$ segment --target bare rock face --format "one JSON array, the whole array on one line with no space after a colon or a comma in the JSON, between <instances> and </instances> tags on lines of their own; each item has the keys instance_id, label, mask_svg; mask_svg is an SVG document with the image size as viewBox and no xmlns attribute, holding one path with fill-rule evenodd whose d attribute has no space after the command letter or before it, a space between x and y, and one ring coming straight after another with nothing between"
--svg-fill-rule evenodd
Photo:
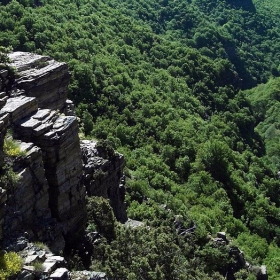
<instances>
[{"instance_id":1,"label":"bare rock face","mask_svg":"<svg viewBox=\"0 0 280 280\"><path fill-rule=\"evenodd\" d=\"M26 117L30 115L38 110L38 104L36 98L32 97L27 97L23 95L21 95L16 97L12 97L8 99L5 105L1 110L3 113L7 113L9 116L9 125L11 125Z\"/></svg>"},{"instance_id":2,"label":"bare rock face","mask_svg":"<svg viewBox=\"0 0 280 280\"><path fill-rule=\"evenodd\" d=\"M27 234L30 240L40 240L49 245L54 252L63 250L66 242L70 244L76 240L76 236L85 230L87 220L85 194L91 195L102 196L109 199L118 220L124 223L127 219L124 201L124 179L123 172L124 160L123 156L93 141L85 141L80 145L78 133L78 122L74 112L74 105L67 97L67 89L70 79L67 64L57 62L48 57L29 53L17 52L8 55L17 74L15 80L10 79L6 70L0 73L0 173L4 165L4 161L11 166L18 177L17 183L12 187L5 186L5 189L0 186L0 240L15 238ZM8 127L12 132L13 138L18 141L20 148L24 153L12 158L4 157L3 144ZM62 272L58 270L57 275Z\"/></svg>"},{"instance_id":3,"label":"bare rock face","mask_svg":"<svg viewBox=\"0 0 280 280\"><path fill-rule=\"evenodd\" d=\"M63 230L62 232L66 239L74 238L76 234L84 228L86 222L85 197L85 189L82 183L82 165L80 145L78 134L78 123L76 117L72 116L67 116L61 115L54 111L47 109L39 109L35 114L30 116L15 124L16 137L26 141L31 141L42 150L45 175L48 185L48 206L51 211L51 216L59 222Z\"/></svg>"},{"instance_id":4,"label":"bare rock face","mask_svg":"<svg viewBox=\"0 0 280 280\"><path fill-rule=\"evenodd\" d=\"M7 91L8 85L9 85L11 81L9 79L9 71L5 69L1 69L3 70L0 70L0 109L4 106L6 102L8 97L7 96Z\"/></svg>"},{"instance_id":5,"label":"bare rock face","mask_svg":"<svg viewBox=\"0 0 280 280\"><path fill-rule=\"evenodd\" d=\"M25 90L25 95L29 97L34 97L38 100L39 108L47 108L55 110L61 110L65 105L67 97L67 89L69 82L70 75L69 73L67 64L58 62L46 56L37 55L32 53L20 52L15 52L8 55L12 61L11 66L15 67L19 76L16 80L16 87Z\"/></svg>"},{"instance_id":6,"label":"bare rock face","mask_svg":"<svg viewBox=\"0 0 280 280\"><path fill-rule=\"evenodd\" d=\"M10 82L8 74L9 74L8 70L3 69L1 70L0 71L0 110L4 107L6 103L8 98L7 87ZM8 124L9 116L7 113L0 111L0 171L3 165L3 156L4 158L3 149L3 144Z\"/></svg>"},{"instance_id":7,"label":"bare rock face","mask_svg":"<svg viewBox=\"0 0 280 280\"><path fill-rule=\"evenodd\" d=\"M0 72L0 177L4 163L4 152L3 150L4 140L9 122L9 114L1 111L1 110L6 103L8 98L8 93L7 93L9 85L11 81L9 79L9 71L5 69L1 69ZM3 236L3 232L2 230L4 221L6 205L7 197L7 192L0 183L0 240L2 240Z\"/></svg>"},{"instance_id":8,"label":"bare rock face","mask_svg":"<svg viewBox=\"0 0 280 280\"><path fill-rule=\"evenodd\" d=\"M125 179L123 172L124 164L125 163L123 155L110 151L105 147L100 145L95 141L83 140L85 141L81 141L81 146L83 162L84 176L84 183L86 187L87 193L90 196L101 196L109 199L115 215L120 222L127 222L127 217L124 201L125 193L124 183Z\"/></svg>"},{"instance_id":9,"label":"bare rock face","mask_svg":"<svg viewBox=\"0 0 280 280\"><path fill-rule=\"evenodd\" d=\"M74 280L81 280L79 279L88 280L108 280L108 279L105 273L101 272L89 271L75 271L71 272L71 279Z\"/></svg>"},{"instance_id":10,"label":"bare rock face","mask_svg":"<svg viewBox=\"0 0 280 280\"><path fill-rule=\"evenodd\" d=\"M67 98L67 89L70 79L67 64L59 63L50 58L28 53L17 52L9 55L13 65L17 70L17 78L13 86L5 90L6 101L0 108L0 169L3 164L3 143L7 128L12 128L14 138L19 140L19 145L26 154L16 157L13 161L12 167L18 176L18 181L13 189L2 190L2 196L0 195L3 207L3 220L0 216L0 226L3 231L3 238L22 233L27 232L30 238L43 241L51 245L54 251L63 250L65 242L75 238L77 234L85 228L86 218L85 198L86 190L82 183L82 163L80 145L78 134L78 123L75 116L66 116L59 112L66 112L70 114L73 106Z\"/></svg>"},{"instance_id":11,"label":"bare rock face","mask_svg":"<svg viewBox=\"0 0 280 280\"><path fill-rule=\"evenodd\" d=\"M52 218L48 203L48 184L45 175L45 170L43 164L41 149L31 143L19 142L20 147L27 155L20 157L15 160L13 167L18 177L17 182L13 188L9 188L6 190L8 198L6 202L4 222L3 226L4 238L9 239L10 237L19 235L23 232L28 233L29 237L34 239L43 241L47 243L51 239L54 244L62 250L64 246L64 242L61 242L62 229L56 220Z\"/></svg>"},{"instance_id":12,"label":"bare rock face","mask_svg":"<svg viewBox=\"0 0 280 280\"><path fill-rule=\"evenodd\" d=\"M70 279L70 272L64 267L67 265L64 257L59 256L53 254L47 246L42 243L33 243L29 242L27 238L21 237L14 240L3 249L8 250L16 251L21 257L23 261L23 266L21 272L18 274L16 279L20 280L21 279L57 279L66 280Z\"/></svg>"}]
</instances>

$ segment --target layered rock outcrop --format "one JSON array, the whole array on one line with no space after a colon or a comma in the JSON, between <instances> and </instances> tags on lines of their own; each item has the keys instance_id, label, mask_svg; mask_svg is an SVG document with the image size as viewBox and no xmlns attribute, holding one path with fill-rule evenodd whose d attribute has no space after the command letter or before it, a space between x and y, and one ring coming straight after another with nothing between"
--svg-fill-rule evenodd
<instances>
[{"instance_id":1,"label":"layered rock outcrop","mask_svg":"<svg viewBox=\"0 0 280 280\"><path fill-rule=\"evenodd\" d=\"M39 108L48 108L54 110L61 110L66 105L67 91L70 76L67 64L58 62L46 56L42 56L34 54L22 52L15 52L8 55L12 62L11 65L17 69L18 77L16 80L16 87L25 91L25 95L29 97L35 97L38 102Z\"/></svg>"},{"instance_id":2,"label":"layered rock outcrop","mask_svg":"<svg viewBox=\"0 0 280 280\"><path fill-rule=\"evenodd\" d=\"M40 240L50 245L55 252L64 249L65 241L71 243L79 233L85 229L87 219L85 203L86 194L103 196L109 199L118 219L124 222L126 218L124 203L123 167L124 160L122 155L116 153L114 158L108 159L103 159L100 153L96 153L96 142L84 142L80 145L78 134L78 122L73 113L73 104L67 98L67 89L70 79L67 64L57 62L50 58L28 53L17 52L9 55L17 74L12 86L1 86L3 101L0 107L0 169L4 163L3 143L7 128L9 128L11 136L16 139L22 152L21 156L15 157L11 165L18 177L17 183L11 188L0 186L0 229L3 229L3 235L4 239L26 233L31 240ZM11 85L11 81L6 77L1 79L1 85ZM102 171L106 175L98 179L94 177ZM102 164L95 164L102 160Z\"/></svg>"},{"instance_id":3,"label":"layered rock outcrop","mask_svg":"<svg viewBox=\"0 0 280 280\"><path fill-rule=\"evenodd\" d=\"M106 147L106 144L101 145L95 141L83 140L81 144L82 155L84 171L84 183L89 196L101 196L109 199L117 219L122 222L127 222L127 216L124 202L125 194L125 177L123 174L124 163L125 163L123 155L110 151L110 147Z\"/></svg>"}]
</instances>

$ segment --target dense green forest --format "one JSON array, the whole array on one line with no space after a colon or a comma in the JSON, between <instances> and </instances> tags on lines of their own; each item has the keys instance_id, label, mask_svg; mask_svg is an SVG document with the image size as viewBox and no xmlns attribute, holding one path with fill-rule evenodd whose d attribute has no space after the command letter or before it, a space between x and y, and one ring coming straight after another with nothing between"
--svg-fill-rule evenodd
<instances>
[{"instance_id":1,"label":"dense green forest","mask_svg":"<svg viewBox=\"0 0 280 280\"><path fill-rule=\"evenodd\" d=\"M133 219L144 221L148 227L133 229L125 229L116 223L105 201L90 201L89 206L108 210L103 242L94 246L95 253L85 266L104 271L113 279L186 279L186 274L191 279L255 279L252 272L245 269L237 271L237 266L228 246L217 246L209 239L219 231L224 231L243 250L248 261L254 265L266 264L270 279L279 279L280 271L280 182L278 171L280 167L279 137L280 85L280 7L278 1L258 0L148 0L68 0L16 1L0 1L0 45L6 47L11 46L14 50L27 51L48 55L68 63L72 74L69 90L71 99L75 102L84 137L101 139L126 156L127 193L126 198L128 216ZM173 223L175 215L181 218L184 228L196 228L190 233L179 236ZM97 223L99 217L92 217L92 224Z\"/></svg>"}]
</instances>

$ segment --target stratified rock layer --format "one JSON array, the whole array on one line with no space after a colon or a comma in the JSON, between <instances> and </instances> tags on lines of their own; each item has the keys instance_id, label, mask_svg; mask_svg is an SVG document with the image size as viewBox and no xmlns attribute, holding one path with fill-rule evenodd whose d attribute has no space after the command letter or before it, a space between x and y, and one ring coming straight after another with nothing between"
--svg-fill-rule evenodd
<instances>
[{"instance_id":1,"label":"stratified rock layer","mask_svg":"<svg viewBox=\"0 0 280 280\"><path fill-rule=\"evenodd\" d=\"M85 189L82 183L82 165L80 145L78 134L78 123L76 117L70 116L59 115L54 111L45 109L39 111L34 115L26 119L16 126L17 135L20 135L20 138L26 141L31 141L41 148L43 153L43 159L46 176L49 187L49 206L53 217L57 219L63 225L63 234L70 237L75 235L80 229L83 229L86 221L85 204Z\"/></svg>"},{"instance_id":2,"label":"stratified rock layer","mask_svg":"<svg viewBox=\"0 0 280 280\"><path fill-rule=\"evenodd\" d=\"M8 70L6 70L2 69L1 71L0 69L0 171L3 166L3 161L4 157L3 148L4 139L6 132L8 124L9 116L7 113L1 111L1 110L5 105L8 99L8 95L7 90L8 92L7 85L11 83L10 82L8 74Z\"/></svg>"},{"instance_id":3,"label":"stratified rock layer","mask_svg":"<svg viewBox=\"0 0 280 280\"><path fill-rule=\"evenodd\" d=\"M4 224L3 228L4 234L4 238L8 239L12 236L20 235L22 232L26 232L30 238L48 242L51 240L56 247L64 248L64 241L61 239L62 231L61 227L56 220L52 218L50 209L48 205L48 184L45 175L45 170L43 164L41 149L31 143L19 142L19 145L22 151L26 153L26 155L19 158L14 162L14 169L18 177L18 181L13 187L7 189L8 198L6 202Z\"/></svg>"},{"instance_id":4,"label":"stratified rock layer","mask_svg":"<svg viewBox=\"0 0 280 280\"><path fill-rule=\"evenodd\" d=\"M0 72L0 172L4 165L4 158L3 144L7 129L9 128L13 141L17 141L22 152L17 156L9 157L7 163L17 175L18 179L12 188L7 184L0 188L0 240L19 237L25 235L32 240L39 240L49 244L54 253L64 249L65 243L71 244L79 234L83 232L86 226L87 219L85 194L101 196L109 199L118 220L123 222L127 220L124 202L124 180L123 173L124 159L122 155L111 152L110 158L104 157L105 151L97 147L95 142L86 141L81 144L78 135L78 123L74 113L74 105L67 97L67 89L70 79L67 64L57 62L48 57L27 53L17 52L8 55L12 61L11 65L16 68L17 77L13 83L13 79L9 77L9 71Z\"/></svg>"},{"instance_id":5,"label":"stratified rock layer","mask_svg":"<svg viewBox=\"0 0 280 280\"><path fill-rule=\"evenodd\" d=\"M82 165L80 145L78 134L78 123L76 117L63 115L59 111L69 110L69 101L67 101L67 89L70 77L67 65L63 63L58 63L50 58L27 53L16 52L9 55L12 62L12 66L16 68L18 77L13 88L5 89L5 95L6 99L0 109L0 168L3 164L3 143L7 128L12 128L14 138L20 140L19 145L26 154L16 158L12 166L18 177L18 181L14 188L2 190L2 206L5 219L0 219L0 225L3 230L4 238L25 232L32 238L51 244L55 251L63 250L66 241L73 239L77 234L85 228L86 220L85 197L86 192L82 182ZM1 78L1 84L5 83Z\"/></svg>"},{"instance_id":6,"label":"stratified rock layer","mask_svg":"<svg viewBox=\"0 0 280 280\"><path fill-rule=\"evenodd\" d=\"M58 62L49 57L23 52L15 52L8 55L12 61L11 65L17 69L17 73L19 77L15 82L17 88L25 90L25 95L29 97L34 97L38 100L39 108L47 108L55 110L59 109L60 110L64 107L67 97L67 87L69 83L70 74L69 73L67 64Z\"/></svg>"},{"instance_id":7,"label":"stratified rock layer","mask_svg":"<svg viewBox=\"0 0 280 280\"><path fill-rule=\"evenodd\" d=\"M123 173L124 163L125 163L123 155L116 153L106 156L105 148L98 146L96 141L83 140L85 141L81 141L82 156L83 160L84 178L84 183L86 187L89 196L101 196L109 199L115 215L118 220L122 222L126 222L127 220L126 210L124 202L125 194L124 181L125 179Z\"/></svg>"}]
</instances>

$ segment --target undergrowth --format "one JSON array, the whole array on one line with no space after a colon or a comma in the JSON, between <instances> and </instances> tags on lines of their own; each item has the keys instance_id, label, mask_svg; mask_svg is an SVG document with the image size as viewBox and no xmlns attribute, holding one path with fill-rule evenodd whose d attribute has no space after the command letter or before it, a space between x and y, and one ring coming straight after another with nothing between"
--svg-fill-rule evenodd
<instances>
[{"instance_id":1,"label":"undergrowth","mask_svg":"<svg viewBox=\"0 0 280 280\"><path fill-rule=\"evenodd\" d=\"M0 252L0 280L5 280L12 276L16 275L21 269L22 268L23 262L21 258L17 253L13 252L9 252L3 253L5 252Z\"/></svg>"}]
</instances>

